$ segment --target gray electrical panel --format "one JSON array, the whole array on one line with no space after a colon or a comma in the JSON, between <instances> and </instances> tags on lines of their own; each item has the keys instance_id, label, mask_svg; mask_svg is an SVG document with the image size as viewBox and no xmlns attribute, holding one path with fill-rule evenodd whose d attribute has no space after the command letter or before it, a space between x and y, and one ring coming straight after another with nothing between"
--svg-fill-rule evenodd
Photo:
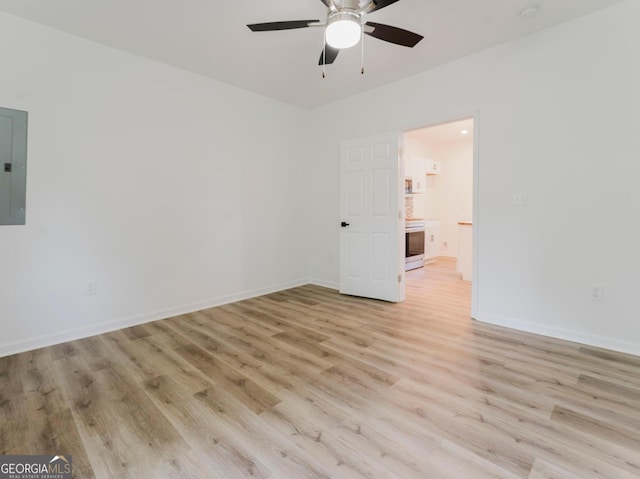
<instances>
[{"instance_id":1,"label":"gray electrical panel","mask_svg":"<svg viewBox=\"0 0 640 479\"><path fill-rule=\"evenodd\" d=\"M0 108L0 225L25 225L26 195L26 173L27 151L27 125L28 117L27 112L3 108Z\"/></svg>"}]
</instances>

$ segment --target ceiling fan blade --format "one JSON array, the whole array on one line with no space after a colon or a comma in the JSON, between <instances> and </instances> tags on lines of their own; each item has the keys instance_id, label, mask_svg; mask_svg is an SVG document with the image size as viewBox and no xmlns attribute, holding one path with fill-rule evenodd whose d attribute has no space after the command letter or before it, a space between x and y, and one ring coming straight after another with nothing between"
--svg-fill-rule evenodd
<instances>
[{"instance_id":1,"label":"ceiling fan blade","mask_svg":"<svg viewBox=\"0 0 640 479\"><path fill-rule=\"evenodd\" d=\"M333 4L332 4L331 0L321 0L324 5L328 8L333 10L334 8Z\"/></svg>"},{"instance_id":2,"label":"ceiling fan blade","mask_svg":"<svg viewBox=\"0 0 640 479\"><path fill-rule=\"evenodd\" d=\"M320 20L315 19L313 20L282 21L276 22L272 22L252 24L247 25L248 28L255 32L268 31L287 30L294 29L307 28L310 23L318 23Z\"/></svg>"},{"instance_id":3,"label":"ceiling fan blade","mask_svg":"<svg viewBox=\"0 0 640 479\"><path fill-rule=\"evenodd\" d=\"M329 45L325 43L325 49L321 52L318 65L328 64L332 64L336 59L340 50Z\"/></svg>"},{"instance_id":4,"label":"ceiling fan blade","mask_svg":"<svg viewBox=\"0 0 640 479\"><path fill-rule=\"evenodd\" d=\"M374 7L368 12L370 13L379 10L396 2L400 0L373 0Z\"/></svg>"},{"instance_id":5,"label":"ceiling fan blade","mask_svg":"<svg viewBox=\"0 0 640 479\"><path fill-rule=\"evenodd\" d=\"M366 22L366 25L375 29L372 31L365 30L365 34L384 41L407 47L413 47L423 39L424 37L418 34L396 27L388 25L371 22Z\"/></svg>"}]
</instances>

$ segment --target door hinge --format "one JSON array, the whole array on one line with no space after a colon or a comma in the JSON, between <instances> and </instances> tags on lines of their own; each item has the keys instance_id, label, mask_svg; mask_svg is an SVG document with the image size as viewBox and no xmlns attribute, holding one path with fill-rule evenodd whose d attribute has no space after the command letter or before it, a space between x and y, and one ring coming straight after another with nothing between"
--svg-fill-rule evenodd
<instances>
[{"instance_id":1,"label":"door hinge","mask_svg":"<svg viewBox=\"0 0 640 479\"><path fill-rule=\"evenodd\" d=\"M402 281L402 274L398 275L398 283L401 283Z\"/></svg>"},{"instance_id":2,"label":"door hinge","mask_svg":"<svg viewBox=\"0 0 640 479\"><path fill-rule=\"evenodd\" d=\"M10 163L5 163L4 166L4 172L12 172L12 164Z\"/></svg>"}]
</instances>

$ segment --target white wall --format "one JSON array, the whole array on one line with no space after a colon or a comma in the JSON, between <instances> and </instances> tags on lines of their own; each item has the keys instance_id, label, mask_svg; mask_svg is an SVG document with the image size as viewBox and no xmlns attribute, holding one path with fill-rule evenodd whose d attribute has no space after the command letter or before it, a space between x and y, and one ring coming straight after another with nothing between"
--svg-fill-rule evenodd
<instances>
[{"instance_id":1,"label":"white wall","mask_svg":"<svg viewBox=\"0 0 640 479\"><path fill-rule=\"evenodd\" d=\"M306 111L10 16L0 13L0 106L29 111L27 226L0 228L0 355L45 345L307 282L309 275L307 242L299 240L304 231L310 111ZM97 296L85 296L85 286L89 280L97 281ZM295 224L296 236L288 234Z\"/></svg>"},{"instance_id":2,"label":"white wall","mask_svg":"<svg viewBox=\"0 0 640 479\"><path fill-rule=\"evenodd\" d=\"M640 202L640 122L640 57L636 51L640 41L640 2L631 0L580 19L480 53L394 84L324 107L315 112L315 160L312 172L313 261L312 276L320 284L337 284L339 233L339 145L342 140L384 132L406 130L477 112L479 136L479 224L474 228L479 237L477 319L640 354L640 322L637 318L637 276L640 269L640 234L637 209ZM513 208L511 198L515 192L528 193L529 207ZM593 302L589 295L593 285L605 286L605 302Z\"/></svg>"}]
</instances>

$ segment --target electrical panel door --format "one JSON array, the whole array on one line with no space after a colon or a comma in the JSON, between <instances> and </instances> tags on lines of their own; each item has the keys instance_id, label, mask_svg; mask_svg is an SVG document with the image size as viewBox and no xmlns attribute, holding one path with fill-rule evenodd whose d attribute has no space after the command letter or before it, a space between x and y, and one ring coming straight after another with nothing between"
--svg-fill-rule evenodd
<instances>
[{"instance_id":1,"label":"electrical panel door","mask_svg":"<svg viewBox=\"0 0 640 479\"><path fill-rule=\"evenodd\" d=\"M27 149L27 113L22 111L0 108L0 225L25 225L26 196L26 171Z\"/></svg>"}]
</instances>

